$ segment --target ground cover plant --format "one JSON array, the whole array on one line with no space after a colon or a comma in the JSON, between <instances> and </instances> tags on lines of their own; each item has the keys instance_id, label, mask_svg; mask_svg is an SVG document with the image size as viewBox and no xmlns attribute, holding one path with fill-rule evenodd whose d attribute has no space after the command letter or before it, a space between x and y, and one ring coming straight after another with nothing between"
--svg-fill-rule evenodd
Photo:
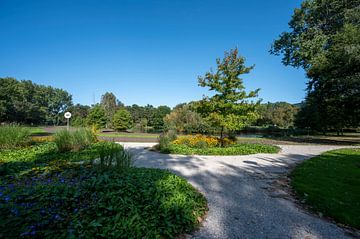
<instances>
[{"instance_id":1,"label":"ground cover plant","mask_svg":"<svg viewBox=\"0 0 360 239\"><path fill-rule=\"evenodd\" d=\"M261 153L275 153L279 152L280 148L276 146L268 144L250 143L237 143L237 138L222 138L211 136L197 135L193 135L181 136L177 137L172 135L164 134L159 139L159 143L158 148L160 152L164 153L168 153L190 155L243 155Z\"/></svg>"},{"instance_id":2,"label":"ground cover plant","mask_svg":"<svg viewBox=\"0 0 360 239\"><path fill-rule=\"evenodd\" d=\"M308 160L298 166L292 173L292 185L299 197L315 211L321 213L334 219L338 222L360 229L360 149L342 149L328 152Z\"/></svg>"},{"instance_id":3,"label":"ground cover plant","mask_svg":"<svg viewBox=\"0 0 360 239\"><path fill-rule=\"evenodd\" d=\"M101 142L93 143L79 150L60 151L55 142L35 143L28 147L4 150L0 151L0 238L127 238L171 238L181 233L189 232L195 228L206 211L206 200L202 195L183 179L167 171L156 169L134 168L132 156L120 145L110 142Z\"/></svg>"}]
</instances>

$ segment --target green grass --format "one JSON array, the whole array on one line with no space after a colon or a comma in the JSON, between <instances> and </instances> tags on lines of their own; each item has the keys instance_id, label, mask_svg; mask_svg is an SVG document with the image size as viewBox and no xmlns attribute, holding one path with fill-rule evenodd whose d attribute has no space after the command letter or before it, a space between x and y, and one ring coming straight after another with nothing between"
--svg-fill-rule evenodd
<instances>
[{"instance_id":1,"label":"green grass","mask_svg":"<svg viewBox=\"0 0 360 239\"><path fill-rule=\"evenodd\" d=\"M179 234L191 232L199 225L199 219L205 214L207 207L205 198L187 182L181 178L168 171L156 169L132 168L121 170L109 163L106 168L100 166L96 163L91 163L94 159L111 150L103 150L111 145L122 147L109 142L100 142L79 151L60 152L54 142L50 142L12 150L0 151L0 237L17 238L154 238L173 238ZM110 160L106 155L105 160Z\"/></svg>"},{"instance_id":2,"label":"green grass","mask_svg":"<svg viewBox=\"0 0 360 239\"><path fill-rule=\"evenodd\" d=\"M47 133L43 128L39 127L28 127L29 131L30 131L31 135L46 134Z\"/></svg>"},{"instance_id":3,"label":"green grass","mask_svg":"<svg viewBox=\"0 0 360 239\"><path fill-rule=\"evenodd\" d=\"M9 149L29 145L31 142L31 136L30 138L31 133L29 129L28 128L15 125L9 125L5 126L0 126L0 150Z\"/></svg>"},{"instance_id":4,"label":"green grass","mask_svg":"<svg viewBox=\"0 0 360 239\"><path fill-rule=\"evenodd\" d=\"M127 133L100 133L96 135L102 137L104 137L117 138L115 137L124 138L148 138L155 139L159 137L159 135L155 134L145 134Z\"/></svg>"},{"instance_id":5,"label":"green grass","mask_svg":"<svg viewBox=\"0 0 360 239\"><path fill-rule=\"evenodd\" d=\"M328 152L308 160L296 167L292 174L292 185L300 198L304 200L314 211L319 212L334 219L338 222L360 229L360 149L342 149Z\"/></svg>"},{"instance_id":6,"label":"green grass","mask_svg":"<svg viewBox=\"0 0 360 239\"><path fill-rule=\"evenodd\" d=\"M279 152L280 148L276 146L270 145L250 143L243 143L237 144L232 146L222 147L195 148L184 145L178 145L172 144L167 148L161 151L167 153L177 154L190 155L244 155L260 153L275 153Z\"/></svg>"}]
</instances>

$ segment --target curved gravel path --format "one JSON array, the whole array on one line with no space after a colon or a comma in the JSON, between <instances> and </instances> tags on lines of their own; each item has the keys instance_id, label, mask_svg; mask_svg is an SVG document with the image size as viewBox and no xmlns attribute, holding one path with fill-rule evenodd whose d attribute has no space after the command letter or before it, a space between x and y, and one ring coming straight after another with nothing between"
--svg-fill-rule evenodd
<instances>
[{"instance_id":1,"label":"curved gravel path","mask_svg":"<svg viewBox=\"0 0 360 239\"><path fill-rule=\"evenodd\" d=\"M283 178L291 167L305 159L312 157L326 151L341 148L340 146L283 145L280 154L261 154L241 156L194 156L166 155L149 151L143 148L155 145L147 143L121 143L135 155L136 166L145 167L166 168L185 178L194 186L205 195L209 204L209 212L201 228L192 235L186 235L190 238L300 238L310 239L315 238L331 239L352 238L347 232L334 224L308 213L295 204L283 188L284 184Z\"/></svg>"}]
</instances>

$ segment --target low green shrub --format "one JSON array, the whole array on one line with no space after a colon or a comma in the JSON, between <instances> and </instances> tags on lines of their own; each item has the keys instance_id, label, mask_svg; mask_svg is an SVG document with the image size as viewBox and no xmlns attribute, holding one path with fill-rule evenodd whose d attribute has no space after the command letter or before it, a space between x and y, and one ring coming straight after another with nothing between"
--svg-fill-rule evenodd
<instances>
[{"instance_id":1,"label":"low green shrub","mask_svg":"<svg viewBox=\"0 0 360 239\"><path fill-rule=\"evenodd\" d=\"M205 198L188 183L183 179L167 171L156 169L134 168L125 171L113 170L100 171L92 164L66 164L59 167L48 168L38 167L18 177L0 181L0 235L5 235L9 238L112 238L172 238L179 234L190 232L199 225L199 220L207 210Z\"/></svg>"},{"instance_id":2,"label":"low green shrub","mask_svg":"<svg viewBox=\"0 0 360 239\"><path fill-rule=\"evenodd\" d=\"M29 128L23 127L16 125L7 125L5 126L0 126L0 150L16 148L19 147L29 145L31 141L31 132Z\"/></svg>"},{"instance_id":3,"label":"low green shrub","mask_svg":"<svg viewBox=\"0 0 360 239\"><path fill-rule=\"evenodd\" d=\"M177 154L192 155L244 155L260 153L278 153L280 149L279 147L271 145L259 144L245 143L240 144L236 144L226 147L190 147L186 145L171 144L167 149L167 153Z\"/></svg>"},{"instance_id":4,"label":"low green shrub","mask_svg":"<svg viewBox=\"0 0 360 239\"><path fill-rule=\"evenodd\" d=\"M96 137L92 131L88 129L78 129L78 130L71 132L72 131L62 130L57 132L54 136L54 141L56 144L60 152L75 151L79 151L87 147L91 144L95 142L96 142Z\"/></svg>"},{"instance_id":5,"label":"low green shrub","mask_svg":"<svg viewBox=\"0 0 360 239\"><path fill-rule=\"evenodd\" d=\"M169 153L169 148L171 144L175 139L176 141L177 136L175 131L174 130L170 130L167 132L165 132L160 135L158 139L159 142L158 147L159 151L165 153Z\"/></svg>"}]
</instances>

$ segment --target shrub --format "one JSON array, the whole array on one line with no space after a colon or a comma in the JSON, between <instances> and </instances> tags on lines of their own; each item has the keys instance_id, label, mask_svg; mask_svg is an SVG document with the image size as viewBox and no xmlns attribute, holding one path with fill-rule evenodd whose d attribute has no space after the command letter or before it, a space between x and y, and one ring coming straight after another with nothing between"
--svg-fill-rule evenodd
<instances>
[{"instance_id":1,"label":"shrub","mask_svg":"<svg viewBox=\"0 0 360 239\"><path fill-rule=\"evenodd\" d=\"M206 199L185 180L167 171L158 169L132 168L126 171L110 170L99 171L94 165L84 164L58 164L45 167L35 167L18 177L4 179L0 181L0 234L10 238L154 238L173 238L178 234L190 232L198 226L199 220L207 211Z\"/></svg>"},{"instance_id":2,"label":"shrub","mask_svg":"<svg viewBox=\"0 0 360 239\"><path fill-rule=\"evenodd\" d=\"M169 153L168 151L171 144L175 139L176 141L177 136L175 131L174 130L170 130L167 132L165 132L160 135L158 141L159 141L158 148L160 151L161 152L165 153Z\"/></svg>"},{"instance_id":3,"label":"shrub","mask_svg":"<svg viewBox=\"0 0 360 239\"><path fill-rule=\"evenodd\" d=\"M73 132L72 132L65 130L58 131L54 136L54 141L56 144L60 152L74 151L78 151L87 147L92 143L96 141L96 137L92 132L91 130L85 129L80 129Z\"/></svg>"},{"instance_id":4,"label":"shrub","mask_svg":"<svg viewBox=\"0 0 360 239\"><path fill-rule=\"evenodd\" d=\"M196 148L219 147L217 146L227 146L235 144L236 140L235 138L235 141L229 138L219 139L221 138L211 136L207 136L199 134L195 135L193 135L181 136L176 139L172 143L176 145L185 145L189 147Z\"/></svg>"},{"instance_id":5,"label":"shrub","mask_svg":"<svg viewBox=\"0 0 360 239\"><path fill-rule=\"evenodd\" d=\"M0 126L0 150L5 149L10 149L23 146L29 145L31 141L31 132L28 128L19 126L17 125L9 125L5 126Z\"/></svg>"}]
</instances>

